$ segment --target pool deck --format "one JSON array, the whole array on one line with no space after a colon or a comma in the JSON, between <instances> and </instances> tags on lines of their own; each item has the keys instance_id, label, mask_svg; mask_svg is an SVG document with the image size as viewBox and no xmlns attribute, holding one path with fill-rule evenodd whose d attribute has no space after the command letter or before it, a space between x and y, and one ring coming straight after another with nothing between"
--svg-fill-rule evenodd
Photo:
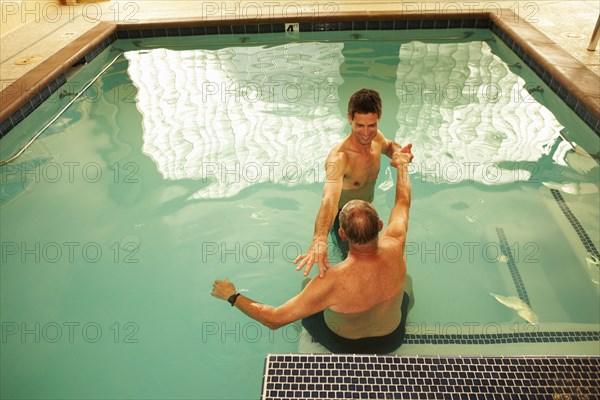
<instances>
[{"instance_id":1,"label":"pool deck","mask_svg":"<svg viewBox=\"0 0 600 400\"><path fill-rule=\"evenodd\" d=\"M107 1L101 2L83 2L77 5L61 6L52 1L2 2L3 17L8 23L7 15L19 15L25 23L14 26L3 24L0 51L1 104L0 111L0 122L5 120L41 88L66 71L97 43L117 29L142 29L162 24L173 26L190 26L199 24L213 24L219 21L229 24L244 20L279 22L286 21L314 21L320 18L342 20L349 18L373 19L394 15L416 18L424 15L428 18L446 17L451 14L465 15L492 12L503 15L499 24L503 29L515 32L523 40L514 40L553 75L561 75L560 83L585 105L591 113L600 118L600 50L588 51L587 47L600 9L598 1L511 1L451 2L445 1L398 2L369 1L367 11L362 1L329 2L299 1L293 2L252 2L244 1L232 3L192 1L177 2L177 10L173 9L172 2L151 0L132 2Z\"/></svg>"},{"instance_id":2,"label":"pool deck","mask_svg":"<svg viewBox=\"0 0 600 400\"><path fill-rule=\"evenodd\" d=\"M486 11L493 11L501 7L510 9L523 20L528 22L589 69L600 75L600 50L588 51L587 47L600 11L600 4L596 1L517 1L511 0L468 2L436 1L431 0L410 2L369 1L367 7L363 1L349 0L336 2L297 0L293 2L254 2L242 1L223 6L225 2L185 1L177 2L177 9L173 9L173 2L156 0L81 2L77 5L63 6L56 5L57 1L7 1L2 4L3 19L0 31L0 81L3 89L56 52L82 36L87 31L102 21L120 24L140 24L151 20L164 19L175 20L179 19L230 20L238 18L259 17L265 18L302 16L306 17L329 16L344 12L363 12L392 11L414 14L418 12L467 12L476 8Z\"/></svg>"}]
</instances>

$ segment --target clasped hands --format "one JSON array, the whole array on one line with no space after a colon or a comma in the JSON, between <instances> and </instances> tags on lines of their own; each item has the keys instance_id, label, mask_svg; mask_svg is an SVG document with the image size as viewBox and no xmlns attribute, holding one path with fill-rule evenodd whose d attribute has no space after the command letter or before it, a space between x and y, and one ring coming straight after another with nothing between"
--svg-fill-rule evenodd
<instances>
[{"instance_id":1,"label":"clasped hands","mask_svg":"<svg viewBox=\"0 0 600 400\"><path fill-rule=\"evenodd\" d=\"M412 144L408 144L399 151L394 152L390 164L393 167L398 168L398 166L403 164L407 164L411 162L414 156L412 153Z\"/></svg>"}]
</instances>

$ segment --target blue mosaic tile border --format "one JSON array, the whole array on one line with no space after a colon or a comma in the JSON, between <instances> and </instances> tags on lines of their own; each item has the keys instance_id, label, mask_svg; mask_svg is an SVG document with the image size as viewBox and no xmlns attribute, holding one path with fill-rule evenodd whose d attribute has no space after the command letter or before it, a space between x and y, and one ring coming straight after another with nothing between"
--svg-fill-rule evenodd
<instances>
[{"instance_id":1,"label":"blue mosaic tile border","mask_svg":"<svg viewBox=\"0 0 600 400\"><path fill-rule=\"evenodd\" d=\"M489 29L494 33L532 69L596 134L600 136L600 119L596 117L588 110L547 72L536 62L524 53L523 49L502 30L487 17L477 19L406 20L361 21L337 22L308 22L300 24L300 30L307 32L333 31L368 30L399 30L422 29L472 29L476 28ZM258 24L209 26L201 26L182 28L145 29L135 30L125 29L118 30L89 53L78 63L89 62L116 39L133 39L163 37L173 37L203 35L275 33L284 32L284 23L267 24ZM0 138L13 128L18 122L31 112L31 105L26 104L12 116L0 124ZM37 107L39 105L37 99L33 104Z\"/></svg>"},{"instance_id":2,"label":"blue mosaic tile border","mask_svg":"<svg viewBox=\"0 0 600 400\"><path fill-rule=\"evenodd\" d=\"M600 135L600 119L595 116L581 103L573 96L547 71L529 56L525 54L524 50L505 32L496 25L492 23L490 29L495 34L531 69L549 86L552 91L558 95L560 99L579 116L599 137Z\"/></svg>"},{"instance_id":3,"label":"blue mosaic tile border","mask_svg":"<svg viewBox=\"0 0 600 400\"><path fill-rule=\"evenodd\" d=\"M532 331L536 328L531 324L531 331L526 332L504 333L490 334L486 333L482 334L415 334L407 333L404 338L403 345L484 345L507 344L532 343L560 343L593 342L600 341L600 331L558 331L538 332ZM489 324L483 329L500 331L501 327L497 324Z\"/></svg>"},{"instance_id":4,"label":"blue mosaic tile border","mask_svg":"<svg viewBox=\"0 0 600 400\"><path fill-rule=\"evenodd\" d=\"M400 30L423 29L435 29L476 28L489 29L491 25L491 20L487 18L483 19L467 19L463 20L455 19L425 20L395 20L373 21L335 22L300 23L300 32L335 31L360 30Z\"/></svg>"},{"instance_id":5,"label":"blue mosaic tile border","mask_svg":"<svg viewBox=\"0 0 600 400\"><path fill-rule=\"evenodd\" d=\"M66 78L65 74L62 74L47 86L41 89L35 96L22 106L5 120L0 123L0 139L5 135L19 123L29 115L64 84L66 83ZM105 49L116 40L116 35L112 34L95 47L77 62L73 65L76 65L90 62Z\"/></svg>"},{"instance_id":6,"label":"blue mosaic tile border","mask_svg":"<svg viewBox=\"0 0 600 400\"><path fill-rule=\"evenodd\" d=\"M505 234L503 228L495 228L499 239L500 247L502 252L507 258L507 263L511 276L516 288L519 298L524 301L527 305L531 306L525 286L522 280L518 269L511 251Z\"/></svg>"},{"instance_id":7,"label":"blue mosaic tile border","mask_svg":"<svg viewBox=\"0 0 600 400\"><path fill-rule=\"evenodd\" d=\"M283 33L285 25L283 23L279 24L258 24L236 25L210 26L200 26L184 28L161 28L155 29L123 30L116 31L117 39L137 39L148 38L169 37L192 36L218 35L229 34L249 34L272 33Z\"/></svg>"},{"instance_id":8,"label":"blue mosaic tile border","mask_svg":"<svg viewBox=\"0 0 600 400\"><path fill-rule=\"evenodd\" d=\"M550 356L528 357L448 357L343 355L331 354L316 355L286 354L268 354L265 358L264 374L261 395L261 400L314 399L490 399L510 398L533 399L600 398L600 356L572 356L562 357Z\"/></svg>"},{"instance_id":9,"label":"blue mosaic tile border","mask_svg":"<svg viewBox=\"0 0 600 400\"><path fill-rule=\"evenodd\" d=\"M558 331L554 332L528 332L497 334L414 334L406 333L403 344L457 345L482 345L505 344L532 343L564 343L600 341L600 331L579 331L565 332ZM500 329L500 326L495 326L489 330L496 329Z\"/></svg>"},{"instance_id":10,"label":"blue mosaic tile border","mask_svg":"<svg viewBox=\"0 0 600 400\"><path fill-rule=\"evenodd\" d=\"M29 100L0 124L0 138L7 134L12 128L21 122L63 85L66 83L66 78L64 74L61 74L48 85L40 89L35 96Z\"/></svg>"},{"instance_id":11,"label":"blue mosaic tile border","mask_svg":"<svg viewBox=\"0 0 600 400\"><path fill-rule=\"evenodd\" d=\"M577 218L570 209L559 191L555 189L549 189L559 207L573 228L576 232L587 252L592 255L596 257L597 260L600 260L600 253L587 233L580 223Z\"/></svg>"},{"instance_id":12,"label":"blue mosaic tile border","mask_svg":"<svg viewBox=\"0 0 600 400\"><path fill-rule=\"evenodd\" d=\"M472 29L476 28L489 29L493 22L489 18L477 19L412 20L360 21L336 22L300 22L300 32L346 31L359 30L396 30L419 29ZM285 31L285 23L267 24L228 25L214 26L202 26L183 28L139 29L118 30L116 34L118 39L131 39L204 35L237 34L280 33Z\"/></svg>"},{"instance_id":13,"label":"blue mosaic tile border","mask_svg":"<svg viewBox=\"0 0 600 400\"><path fill-rule=\"evenodd\" d=\"M82 59L85 63L89 63L90 62L96 57L104 50L108 47L115 41L116 41L117 37L116 33L113 33L105 39L84 56Z\"/></svg>"},{"instance_id":14,"label":"blue mosaic tile border","mask_svg":"<svg viewBox=\"0 0 600 400\"><path fill-rule=\"evenodd\" d=\"M484 345L536 343L564 343L587 342L600 342L600 331L557 331L537 332L535 326L530 325L531 329L526 332L505 333L459 334L417 334L407 333L404 338L403 345ZM502 327L498 324L492 323L483 327L483 331L501 331ZM410 325L406 328L410 333Z\"/></svg>"}]
</instances>

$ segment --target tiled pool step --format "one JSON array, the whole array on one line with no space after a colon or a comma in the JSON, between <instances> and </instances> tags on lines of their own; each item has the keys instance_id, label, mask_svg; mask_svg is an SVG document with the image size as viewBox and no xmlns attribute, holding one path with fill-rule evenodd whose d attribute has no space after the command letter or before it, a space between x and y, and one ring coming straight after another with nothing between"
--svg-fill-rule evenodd
<instances>
[{"instance_id":1,"label":"tiled pool step","mask_svg":"<svg viewBox=\"0 0 600 400\"><path fill-rule=\"evenodd\" d=\"M516 356L506 357L390 356L323 354L314 355L302 354L268 354L266 358L261 400L290 399L452 399L542 398L555 399L600 399L600 356L542 356L530 357Z\"/></svg>"}]
</instances>

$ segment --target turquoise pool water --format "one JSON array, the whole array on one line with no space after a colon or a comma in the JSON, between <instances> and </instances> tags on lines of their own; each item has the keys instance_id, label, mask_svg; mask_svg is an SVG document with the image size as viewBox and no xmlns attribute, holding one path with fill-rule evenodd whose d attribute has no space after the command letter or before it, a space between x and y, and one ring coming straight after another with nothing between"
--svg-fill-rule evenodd
<instances>
[{"instance_id":1,"label":"turquoise pool water","mask_svg":"<svg viewBox=\"0 0 600 400\"><path fill-rule=\"evenodd\" d=\"M209 294L213 280L227 276L251 297L275 305L297 293L303 279L290 262L309 245L324 178L322 163L330 147L348 133L345 111L348 97L359 87L373 87L381 92L385 108L379 129L389 138L414 145L413 196L407 251L408 268L413 280L416 302L408 317L409 342L398 351L407 354L600 354L598 339L568 340L560 338L600 331L600 316L597 253L600 243L597 160L570 150L569 140L591 155L600 152L599 139L488 30L443 32L352 32L301 35L301 40L278 35L202 38L119 40L87 66L73 75L62 89L1 141L0 159L6 159L63 107L109 62L125 52L17 161L0 169L1 267L1 393L3 398L158 398L247 399L259 397L264 354L315 350L294 323L273 333ZM383 160L374 203L382 216L387 217L393 201L387 158ZM515 342L511 334L540 339L540 343ZM460 335L478 340L454 341Z\"/></svg>"}]
</instances>

